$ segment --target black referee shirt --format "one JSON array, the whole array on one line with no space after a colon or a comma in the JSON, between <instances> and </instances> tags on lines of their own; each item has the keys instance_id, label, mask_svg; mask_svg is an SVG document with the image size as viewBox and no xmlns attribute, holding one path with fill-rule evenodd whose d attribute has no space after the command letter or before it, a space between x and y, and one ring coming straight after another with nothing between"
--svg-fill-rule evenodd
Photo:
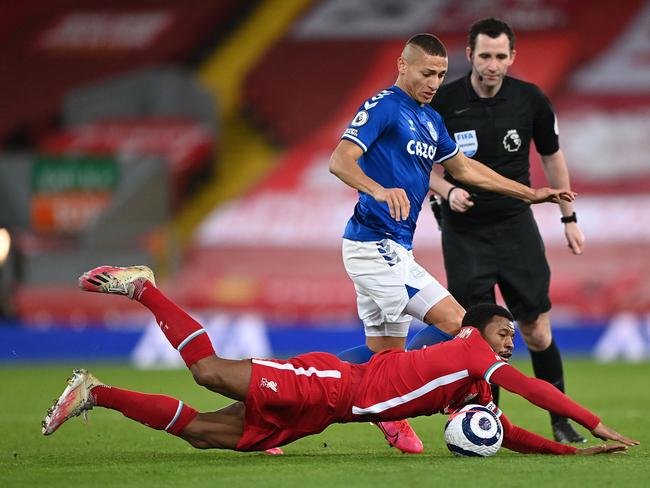
<instances>
[{"instance_id":1,"label":"black referee shirt","mask_svg":"<svg viewBox=\"0 0 650 488\"><path fill-rule=\"evenodd\" d=\"M549 100L536 85L510 77L505 77L500 90L495 97L481 99L472 88L469 75L442 86L432 100L431 106L442 115L448 131L466 155L483 163L502 175L526 185L530 185L529 156L531 140L534 140L538 152L543 155L554 154L559 148L556 119ZM456 226L495 222L520 213L529 205L519 200L460 184L445 172L446 180L475 194L475 206L465 213L452 212L446 202L443 206L444 217Z\"/></svg>"}]
</instances>

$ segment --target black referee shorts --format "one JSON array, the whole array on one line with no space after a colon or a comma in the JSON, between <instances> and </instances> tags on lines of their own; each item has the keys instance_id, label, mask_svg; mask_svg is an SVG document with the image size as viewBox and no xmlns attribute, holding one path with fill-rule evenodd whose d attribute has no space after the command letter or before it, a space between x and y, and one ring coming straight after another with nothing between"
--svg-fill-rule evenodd
<instances>
[{"instance_id":1,"label":"black referee shorts","mask_svg":"<svg viewBox=\"0 0 650 488\"><path fill-rule=\"evenodd\" d=\"M442 231L442 244L449 291L465 309L477 303L488 302L495 302L495 285L498 285L507 306L517 321L529 322L535 320L540 314L550 310L551 304L549 296L550 270L545 255L545 248L531 210L527 211L496 224L477 225L467 228L453 227L443 220Z\"/></svg>"}]
</instances>

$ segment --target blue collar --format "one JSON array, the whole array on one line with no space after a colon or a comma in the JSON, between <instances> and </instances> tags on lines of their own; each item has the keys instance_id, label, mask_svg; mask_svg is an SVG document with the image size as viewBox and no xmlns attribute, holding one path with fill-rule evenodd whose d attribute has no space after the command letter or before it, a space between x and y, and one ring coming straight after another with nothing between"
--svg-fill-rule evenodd
<instances>
[{"instance_id":1,"label":"blue collar","mask_svg":"<svg viewBox=\"0 0 650 488\"><path fill-rule=\"evenodd\" d=\"M403 98L407 100L407 102L415 109L420 109L420 110L424 109L424 105L422 105L414 99L402 89L395 85L394 85L389 88L389 90L394 92L399 95Z\"/></svg>"}]
</instances>

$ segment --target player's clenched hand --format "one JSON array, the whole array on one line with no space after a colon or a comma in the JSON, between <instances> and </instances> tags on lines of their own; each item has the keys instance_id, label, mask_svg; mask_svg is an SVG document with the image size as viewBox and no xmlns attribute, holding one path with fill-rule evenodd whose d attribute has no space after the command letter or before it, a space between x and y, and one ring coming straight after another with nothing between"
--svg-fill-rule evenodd
<instances>
[{"instance_id":1,"label":"player's clenched hand","mask_svg":"<svg viewBox=\"0 0 650 488\"><path fill-rule=\"evenodd\" d=\"M591 432L594 436L603 440L611 440L620 442L628 446L638 445L640 442L636 440L626 437L607 426L601 423L599 423Z\"/></svg>"},{"instance_id":2,"label":"player's clenched hand","mask_svg":"<svg viewBox=\"0 0 650 488\"><path fill-rule=\"evenodd\" d=\"M400 188L381 188L372 193L375 200L379 202L386 202L389 208L390 214L392 218L398 221L403 220L407 220L410 210L410 202L404 190Z\"/></svg>"},{"instance_id":3,"label":"player's clenched hand","mask_svg":"<svg viewBox=\"0 0 650 488\"><path fill-rule=\"evenodd\" d=\"M464 212L471 208L474 204L469 193L462 188L454 187L449 194L449 198L448 202L452 210L456 212Z\"/></svg>"},{"instance_id":4,"label":"player's clenched hand","mask_svg":"<svg viewBox=\"0 0 650 488\"><path fill-rule=\"evenodd\" d=\"M586 448L578 448L575 454L578 455L591 455L609 453L623 452L627 450L627 446L620 444L603 444L605 445L594 446Z\"/></svg>"},{"instance_id":5,"label":"player's clenched hand","mask_svg":"<svg viewBox=\"0 0 650 488\"><path fill-rule=\"evenodd\" d=\"M575 200L577 194L573 191L562 189L554 189L545 187L545 188L534 189L534 195L532 199L531 198L531 203L540 203L547 202L558 203L562 200L564 201L571 202Z\"/></svg>"}]
</instances>

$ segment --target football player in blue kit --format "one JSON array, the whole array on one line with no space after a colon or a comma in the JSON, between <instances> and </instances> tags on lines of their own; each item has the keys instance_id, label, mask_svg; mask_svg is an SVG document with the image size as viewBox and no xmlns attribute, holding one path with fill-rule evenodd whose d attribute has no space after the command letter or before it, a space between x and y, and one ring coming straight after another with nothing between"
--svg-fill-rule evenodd
<instances>
[{"instance_id":1,"label":"football player in blue kit","mask_svg":"<svg viewBox=\"0 0 650 488\"><path fill-rule=\"evenodd\" d=\"M421 206L429 190L429 179L434 164L441 164L456 180L531 203L573 201L576 195L569 189L531 188L502 176L482 164L467 157L449 135L440 115L429 106L447 71L448 61L445 47L435 35L419 34L409 39L397 61L398 75L395 84L364 102L343 135L330 160L330 171L344 182L359 191L359 200L343 234L343 259L346 270L356 288L358 314L364 325L367 344L342 352L339 357L354 363L367 362L374 353L391 348L404 349L409 326L413 316L429 325L441 341L448 340L458 333L465 310L440 283L415 261L412 250L412 240ZM423 452L422 443L406 421L377 423L390 445L409 453Z\"/></svg>"}]
</instances>

